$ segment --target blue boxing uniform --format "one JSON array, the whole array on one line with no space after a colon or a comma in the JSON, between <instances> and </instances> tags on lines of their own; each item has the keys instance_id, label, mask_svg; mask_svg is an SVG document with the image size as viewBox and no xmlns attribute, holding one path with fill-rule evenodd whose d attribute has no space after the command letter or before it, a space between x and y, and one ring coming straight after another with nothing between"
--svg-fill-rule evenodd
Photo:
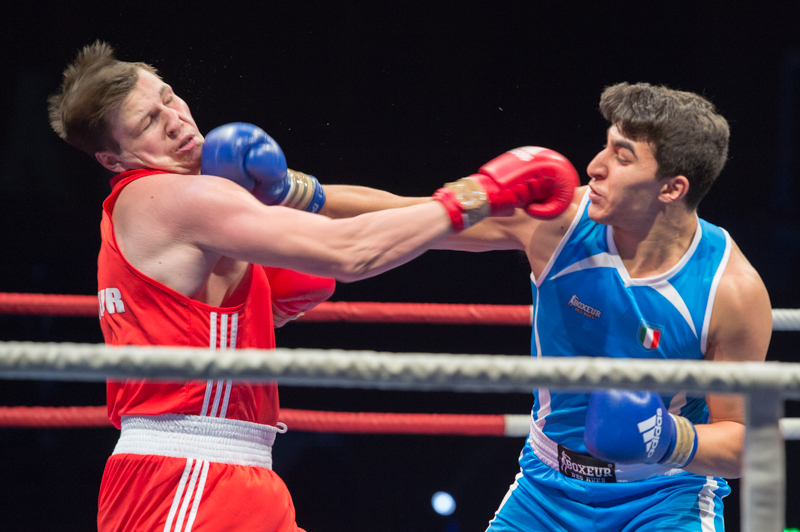
<instances>
[{"instance_id":1,"label":"blue boxing uniform","mask_svg":"<svg viewBox=\"0 0 800 532\"><path fill-rule=\"evenodd\" d=\"M716 290L733 246L726 231L700 219L692 244L682 259L668 271L654 278L631 278L616 250L611 227L592 222L588 216L588 193L582 200L577 215L538 280L531 275L534 307L532 357L571 356L699 360L703 358ZM722 500L731 490L723 478L702 476L656 464L614 464L589 456L583 440L589 394L563 393L539 387L534 393L530 435L519 457L521 470L490 524L488 531L651 531L656 530L709 532L724 530ZM709 422L705 398L679 394L661 397L671 413L685 417L696 425Z\"/></svg>"}]
</instances>

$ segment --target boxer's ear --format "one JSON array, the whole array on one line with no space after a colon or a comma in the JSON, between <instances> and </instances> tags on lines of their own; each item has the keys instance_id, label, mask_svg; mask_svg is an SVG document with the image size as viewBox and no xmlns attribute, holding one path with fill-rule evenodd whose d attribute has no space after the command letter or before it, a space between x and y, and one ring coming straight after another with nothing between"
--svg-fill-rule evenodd
<instances>
[{"instance_id":1,"label":"boxer's ear","mask_svg":"<svg viewBox=\"0 0 800 532\"><path fill-rule=\"evenodd\" d=\"M128 170L120 159L119 156L110 151L97 151L95 155L96 160L104 167L115 173L119 173Z\"/></svg>"},{"instance_id":2,"label":"boxer's ear","mask_svg":"<svg viewBox=\"0 0 800 532\"><path fill-rule=\"evenodd\" d=\"M684 175L679 175L674 177L663 179L661 189L659 193L659 200L665 203L670 203L686 197L690 186L688 179Z\"/></svg>"}]
</instances>

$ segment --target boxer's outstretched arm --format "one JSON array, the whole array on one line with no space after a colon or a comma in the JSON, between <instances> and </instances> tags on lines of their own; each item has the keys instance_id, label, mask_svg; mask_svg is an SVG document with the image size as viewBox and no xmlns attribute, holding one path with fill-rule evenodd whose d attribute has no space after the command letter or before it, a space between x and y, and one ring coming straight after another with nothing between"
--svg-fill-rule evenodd
<instances>
[{"instance_id":1,"label":"boxer's outstretched arm","mask_svg":"<svg viewBox=\"0 0 800 532\"><path fill-rule=\"evenodd\" d=\"M516 250L527 251L532 261L541 255L541 259L545 264L565 233L577 212L578 207L585 191L585 187L575 189L573 203L558 218L544 221L533 218L519 208L512 216L487 219L475 226L460 233L452 235L434 244L431 249L476 252L507 250ZM320 213L333 218L345 218L365 213L420 204L433 201L431 197L403 197L384 191L366 187L345 185L324 185L327 202Z\"/></svg>"},{"instance_id":2,"label":"boxer's outstretched arm","mask_svg":"<svg viewBox=\"0 0 800 532\"><path fill-rule=\"evenodd\" d=\"M758 274L746 259L737 246L733 244L730 260L721 279L715 300L710 325L708 345L705 358L710 361L761 362L765 360L772 330L771 305L767 291ZM693 473L734 478L741 476L745 433L745 410L743 398L737 395L717 394L708 394L709 425L696 425L698 437L698 447L695 457L686 469Z\"/></svg>"},{"instance_id":3,"label":"boxer's outstretched arm","mask_svg":"<svg viewBox=\"0 0 800 532\"><path fill-rule=\"evenodd\" d=\"M406 208L366 214L353 218L338 220L281 207L267 207L241 188L228 181L210 176L196 176L180 197L170 215L182 223L188 239L200 249L247 262L296 270L349 282L373 276L405 263L423 253L435 242L451 233L451 220L439 201Z\"/></svg>"},{"instance_id":4,"label":"boxer's outstretched arm","mask_svg":"<svg viewBox=\"0 0 800 532\"><path fill-rule=\"evenodd\" d=\"M166 228L203 254L205 264L215 255L263 265L280 267L337 279L347 282L374 276L411 260L451 233L469 228L489 216L510 216L518 208L533 209L544 217L563 210L560 199L566 189L571 194L578 180L576 172L570 163L558 153L543 148L525 147L505 153L482 166L477 173L445 185L433 194L434 202L366 214L353 218L336 220L279 207L266 207L238 184L212 176L199 176L188 179L159 176L157 181L149 180L143 186L173 183L174 189L158 196L167 198L166 203L151 211L161 214L174 227ZM152 196L146 201L149 205L156 197Z\"/></svg>"},{"instance_id":5,"label":"boxer's outstretched arm","mask_svg":"<svg viewBox=\"0 0 800 532\"><path fill-rule=\"evenodd\" d=\"M350 218L361 214L422 204L434 201L432 197L409 197L399 196L385 191L362 186L340 185L323 185L327 200L320 213L333 219ZM522 227L534 220L519 208L514 216L488 219L479 224L456 235L452 235L446 239L435 244L431 249L445 249L459 251L483 251L517 249L522 249L520 239L517 235Z\"/></svg>"},{"instance_id":6,"label":"boxer's outstretched arm","mask_svg":"<svg viewBox=\"0 0 800 532\"><path fill-rule=\"evenodd\" d=\"M404 207L426 203L432 201L432 197L405 197L381 190L362 186L348 185L323 185L327 201L319 213L334 219L348 218L371 212Z\"/></svg>"}]
</instances>

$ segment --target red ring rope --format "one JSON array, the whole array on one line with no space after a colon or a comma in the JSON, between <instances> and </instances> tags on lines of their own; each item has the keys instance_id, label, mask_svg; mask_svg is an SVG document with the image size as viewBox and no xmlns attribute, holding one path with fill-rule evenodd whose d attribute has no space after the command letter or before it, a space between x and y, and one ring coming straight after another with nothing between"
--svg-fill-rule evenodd
<instances>
[{"instance_id":1,"label":"red ring rope","mask_svg":"<svg viewBox=\"0 0 800 532\"><path fill-rule=\"evenodd\" d=\"M287 409L280 409L280 420L293 430L317 432L452 435L491 436L503 436L505 431L505 416L499 415L376 413L362 412L333 412ZM0 427L49 428L111 427L105 406L73 407L19 407L0 407Z\"/></svg>"},{"instance_id":2,"label":"red ring rope","mask_svg":"<svg viewBox=\"0 0 800 532\"><path fill-rule=\"evenodd\" d=\"M413 303L339 302L324 302L297 320L311 322L368 322L453 324L512 325L530 326L532 320L531 307L527 305L492 305ZM7 293L0 293L0 314L12 314L97 317L98 313L98 299L94 296L72 295Z\"/></svg>"},{"instance_id":3,"label":"red ring rope","mask_svg":"<svg viewBox=\"0 0 800 532\"><path fill-rule=\"evenodd\" d=\"M504 435L505 419L503 415L423 414L330 412L288 409L281 409L280 420L295 430L320 432L460 435ZM324 302L298 320L316 322L342 321L347 322L431 323L447 324L531 325L531 307L524 305L426 304L414 303L331 302ZM56 428L89 427L110 427L105 406L91 407L0 407L0 427ZM94 317L98 315L98 299L94 296L44 294L0 293L0 314L14 314Z\"/></svg>"}]
</instances>

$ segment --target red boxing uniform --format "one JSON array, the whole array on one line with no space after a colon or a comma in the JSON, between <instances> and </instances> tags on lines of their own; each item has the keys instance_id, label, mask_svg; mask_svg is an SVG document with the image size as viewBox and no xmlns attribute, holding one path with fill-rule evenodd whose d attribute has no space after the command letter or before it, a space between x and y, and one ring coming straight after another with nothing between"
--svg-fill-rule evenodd
<instances>
[{"instance_id":1,"label":"red boxing uniform","mask_svg":"<svg viewBox=\"0 0 800 532\"><path fill-rule=\"evenodd\" d=\"M279 405L276 383L252 384L220 380L156 383L130 379L123 382L109 380L107 388L108 410L112 423L122 430L120 440L106 466L99 496L98 531L147 530L173 532L238 530L257 531L298 531L291 497L281 479L271 469L271 447L277 431ZM245 295L216 307L195 301L144 275L127 261L117 246L112 221L113 206L124 187L136 179L163 172L151 170L132 170L118 175L111 181L112 192L104 203L101 227L102 243L98 260L99 318L107 345L153 345L206 347L224 357L226 351L241 348L275 348L269 281L262 266L251 265L242 283L250 283Z\"/></svg>"}]
</instances>

